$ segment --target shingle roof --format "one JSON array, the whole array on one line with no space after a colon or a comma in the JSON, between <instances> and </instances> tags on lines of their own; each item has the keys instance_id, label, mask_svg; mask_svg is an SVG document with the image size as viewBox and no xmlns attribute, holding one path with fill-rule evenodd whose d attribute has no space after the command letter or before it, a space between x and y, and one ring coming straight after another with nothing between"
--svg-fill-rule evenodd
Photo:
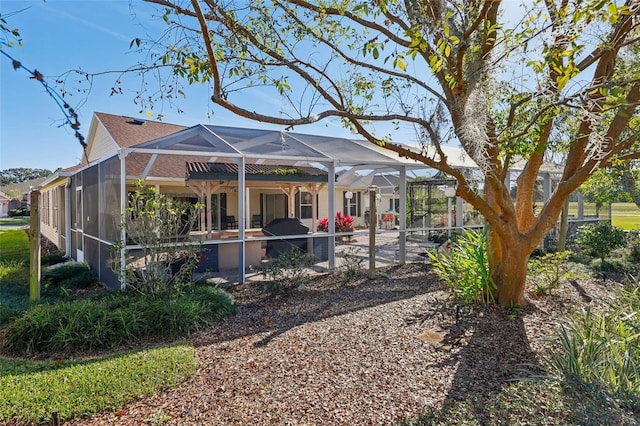
<instances>
[{"instance_id":1,"label":"shingle roof","mask_svg":"<svg viewBox=\"0 0 640 426\"><path fill-rule=\"evenodd\" d=\"M41 177L39 178L33 179L0 187L1 190L5 192L12 190L18 190L22 194L29 193L31 189L29 188L39 186L43 182L49 177Z\"/></svg>"},{"instance_id":2,"label":"shingle roof","mask_svg":"<svg viewBox=\"0 0 640 426\"><path fill-rule=\"evenodd\" d=\"M99 112L95 112L95 115L110 134L114 140L120 147L127 148L141 143L177 132L186 128L185 126L176 125L157 121L137 119L130 117Z\"/></svg>"}]
</instances>

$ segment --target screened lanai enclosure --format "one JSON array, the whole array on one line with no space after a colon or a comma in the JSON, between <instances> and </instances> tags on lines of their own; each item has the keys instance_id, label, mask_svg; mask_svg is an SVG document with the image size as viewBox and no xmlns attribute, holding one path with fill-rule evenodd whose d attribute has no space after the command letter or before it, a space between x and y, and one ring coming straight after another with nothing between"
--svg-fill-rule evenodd
<instances>
[{"instance_id":1,"label":"screened lanai enclosure","mask_svg":"<svg viewBox=\"0 0 640 426\"><path fill-rule=\"evenodd\" d=\"M87 262L98 272L100 280L111 287L123 286L112 270L118 261L143 255L141 249L121 225L129 197L139 180L172 199L198 203L202 206L193 229L181 241L197 244L201 250L200 272L232 274L238 282L245 282L248 274L266 258L274 256L289 247L296 247L313 254L316 268L330 270L340 264L342 250L352 246L363 258L369 255L367 224L375 220L379 241L373 249L380 263L404 263L425 250L421 239L412 237L427 235L436 228L448 230L482 223L465 203L453 196L454 181L427 169L424 165L364 141L280 131L235 128L207 125L196 125L159 138L119 149L117 153L92 163L71 173L68 186L71 257ZM449 159L462 169L473 170L473 164L457 148L445 147ZM334 219L337 212L353 217L354 230L346 233L337 232ZM327 229L319 232L318 225L324 219L329 219Z\"/></svg>"}]
</instances>

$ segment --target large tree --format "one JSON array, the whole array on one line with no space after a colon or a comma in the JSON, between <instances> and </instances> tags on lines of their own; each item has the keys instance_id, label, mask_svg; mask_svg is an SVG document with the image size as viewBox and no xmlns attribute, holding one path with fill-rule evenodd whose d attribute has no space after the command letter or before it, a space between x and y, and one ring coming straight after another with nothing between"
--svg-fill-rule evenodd
<instances>
[{"instance_id":1,"label":"large tree","mask_svg":"<svg viewBox=\"0 0 640 426\"><path fill-rule=\"evenodd\" d=\"M517 8L513 3L496 0L374 0L360 1L316 0L267 1L205 0L146 0L164 7L164 19L170 26L165 39L153 41L152 56L158 69L171 65L173 81L164 81L163 100L176 95L181 82L208 84L212 89L212 102L242 116L285 126L298 126L334 117L368 140L455 177L458 195L475 207L490 225L490 272L495 283L497 300L503 305L523 305L527 260L546 234L555 224L566 200L595 170L639 157L638 129L631 125L640 99L640 71L629 65L625 52L637 39L639 1L542 0ZM484 175L484 187L478 190L451 163L440 147L446 142L458 142ZM532 210L535 181L545 160L555 160L561 168L559 181L547 203L536 211ZM394 142L393 134L377 131L383 123L414 129L422 149L410 149ZM515 161L525 162L517 178L518 194L513 198L505 181ZM252 95L269 91L287 107L274 113L272 104L260 105ZM139 101L154 100L141 94Z\"/></svg>"},{"instance_id":2,"label":"large tree","mask_svg":"<svg viewBox=\"0 0 640 426\"><path fill-rule=\"evenodd\" d=\"M0 186L3 186L15 183L18 183L51 175L52 173L51 171L46 169L30 168L11 168L9 169L0 170Z\"/></svg>"}]
</instances>

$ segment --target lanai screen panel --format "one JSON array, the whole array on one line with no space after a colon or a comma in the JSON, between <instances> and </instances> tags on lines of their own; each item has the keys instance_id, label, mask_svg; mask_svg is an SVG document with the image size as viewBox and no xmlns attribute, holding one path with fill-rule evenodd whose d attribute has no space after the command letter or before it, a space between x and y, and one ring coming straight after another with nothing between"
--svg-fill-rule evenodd
<instances>
[{"instance_id":1,"label":"lanai screen panel","mask_svg":"<svg viewBox=\"0 0 640 426\"><path fill-rule=\"evenodd\" d=\"M182 130L173 134L136 145L137 148L167 150L175 150L197 152L204 152L216 154L237 154L236 149L229 144L203 125L197 125L190 128Z\"/></svg>"},{"instance_id":2,"label":"lanai screen panel","mask_svg":"<svg viewBox=\"0 0 640 426\"><path fill-rule=\"evenodd\" d=\"M309 158L313 158L326 157L318 151L306 144L302 143L294 137L290 133L271 130L251 129L232 128L212 126L205 126L231 145L237 150L245 154Z\"/></svg>"},{"instance_id":3,"label":"lanai screen panel","mask_svg":"<svg viewBox=\"0 0 640 426\"><path fill-rule=\"evenodd\" d=\"M347 139L301 134L292 134L291 136L301 141L305 144L312 147L324 156L338 160L342 164L386 164L391 165L397 162L388 156L379 153L363 144Z\"/></svg>"},{"instance_id":4,"label":"lanai screen panel","mask_svg":"<svg viewBox=\"0 0 640 426\"><path fill-rule=\"evenodd\" d=\"M120 239L120 187L121 181L120 177L121 169L119 156L115 156L99 164L100 165L99 176L100 187L99 210L99 217L100 239L110 242L116 241Z\"/></svg>"}]
</instances>

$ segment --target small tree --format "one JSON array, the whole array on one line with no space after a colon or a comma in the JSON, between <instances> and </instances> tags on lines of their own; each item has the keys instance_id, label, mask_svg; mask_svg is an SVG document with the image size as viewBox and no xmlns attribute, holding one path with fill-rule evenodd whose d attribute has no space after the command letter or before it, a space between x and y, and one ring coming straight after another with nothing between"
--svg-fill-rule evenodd
<instances>
[{"instance_id":1,"label":"small tree","mask_svg":"<svg viewBox=\"0 0 640 426\"><path fill-rule=\"evenodd\" d=\"M123 268L119 257L124 241L116 244L114 270L121 280L125 279L127 286L143 293L157 294L165 292L174 293L190 283L199 259L199 246L190 241L188 237L197 219L201 206L171 199L160 193L153 187L145 186L144 181L139 180L136 185L136 190L130 194L123 224L127 236L135 244L141 247L142 255L139 259L128 258Z\"/></svg>"}]
</instances>

